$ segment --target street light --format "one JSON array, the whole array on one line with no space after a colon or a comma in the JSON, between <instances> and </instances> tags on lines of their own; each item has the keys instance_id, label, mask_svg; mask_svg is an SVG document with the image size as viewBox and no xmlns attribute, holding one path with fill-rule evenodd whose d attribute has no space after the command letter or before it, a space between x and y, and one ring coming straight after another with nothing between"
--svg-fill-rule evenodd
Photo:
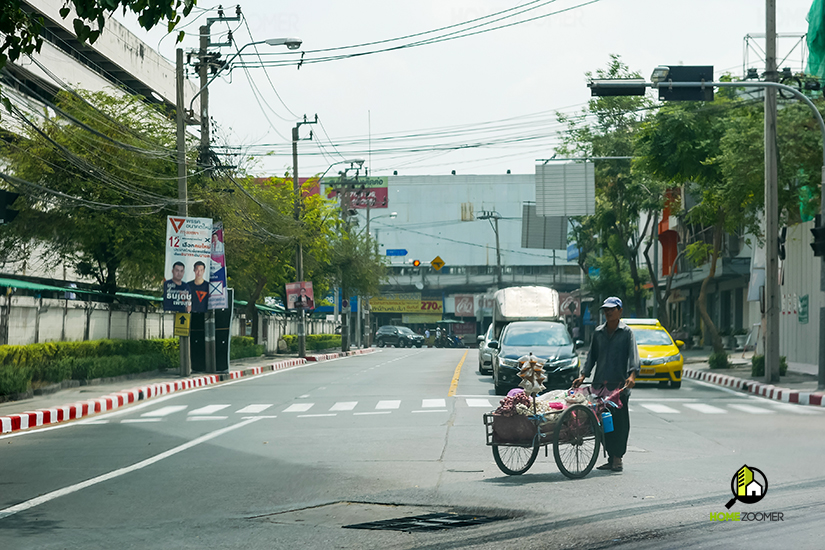
<instances>
[{"instance_id":1,"label":"street light","mask_svg":"<svg viewBox=\"0 0 825 550\"><path fill-rule=\"evenodd\" d=\"M191 99L188 111L192 112L192 108L194 101L220 74L224 67L228 67L242 52L246 48L250 46L264 44L271 46L285 45L289 50L295 50L301 46L302 40L298 38L274 38L266 40L250 42L244 45L221 67L214 74Z\"/></svg>"}]
</instances>

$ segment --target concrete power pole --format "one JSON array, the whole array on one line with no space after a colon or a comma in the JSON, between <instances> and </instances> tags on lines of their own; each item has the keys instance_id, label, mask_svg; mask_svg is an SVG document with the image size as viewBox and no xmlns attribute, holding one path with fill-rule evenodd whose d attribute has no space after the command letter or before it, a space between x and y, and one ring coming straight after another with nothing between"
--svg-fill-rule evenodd
<instances>
[{"instance_id":1,"label":"concrete power pole","mask_svg":"<svg viewBox=\"0 0 825 550\"><path fill-rule=\"evenodd\" d=\"M778 243L778 178L776 141L777 117L776 88L767 87L763 90L765 95L764 114L765 163L765 224L766 248L765 309L765 380L767 384L779 381L779 304ZM776 0L766 0L766 63L765 80L771 82L777 81L776 63Z\"/></svg>"},{"instance_id":2,"label":"concrete power pole","mask_svg":"<svg viewBox=\"0 0 825 550\"><path fill-rule=\"evenodd\" d=\"M184 102L184 73L183 50L179 47L176 51L176 132L177 154L178 196L179 201L178 210L178 215L186 217L188 213L187 202L188 198L186 165L185 138L186 116ZM179 342L180 350L180 376L189 376L191 372L190 339L181 335Z\"/></svg>"},{"instance_id":3,"label":"concrete power pole","mask_svg":"<svg viewBox=\"0 0 825 550\"><path fill-rule=\"evenodd\" d=\"M292 130L293 179L293 188L295 196L294 209L294 220L299 223L302 210L302 193L298 173L298 151L297 146L300 139L299 134L300 126L306 124L316 124L318 118L316 113L314 121L308 121L305 115L303 121L296 123ZM301 307L298 327L299 357L306 358L306 310ZM304 278L302 241L299 238L296 253L296 272L297 282L302 282ZM312 139L312 133L308 139Z\"/></svg>"}]
</instances>

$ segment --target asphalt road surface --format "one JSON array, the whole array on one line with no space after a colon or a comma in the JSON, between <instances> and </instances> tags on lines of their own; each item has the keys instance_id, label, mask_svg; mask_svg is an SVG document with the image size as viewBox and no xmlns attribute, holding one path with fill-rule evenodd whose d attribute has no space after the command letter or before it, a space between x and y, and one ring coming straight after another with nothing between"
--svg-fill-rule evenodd
<instances>
[{"instance_id":1,"label":"asphalt road surface","mask_svg":"<svg viewBox=\"0 0 825 550\"><path fill-rule=\"evenodd\" d=\"M318 363L159 398L82 421L0 437L0 545L1 549L104 548L491 548L822 548L821 523L823 516L825 409L778 403L687 380L679 391L654 385L635 388L630 403L632 430L623 474L595 471L582 480L567 480L542 450L534 466L523 476L506 476L498 469L486 444L482 415L498 406L490 377L477 374L477 350L388 348L371 354ZM482 525L423 532L342 528L346 525L442 512L481 515L500 519ZM760 469L770 482L766 496L756 504L737 502L727 510L732 476L745 464ZM711 513L736 513L752 521L711 521Z\"/></svg>"}]
</instances>

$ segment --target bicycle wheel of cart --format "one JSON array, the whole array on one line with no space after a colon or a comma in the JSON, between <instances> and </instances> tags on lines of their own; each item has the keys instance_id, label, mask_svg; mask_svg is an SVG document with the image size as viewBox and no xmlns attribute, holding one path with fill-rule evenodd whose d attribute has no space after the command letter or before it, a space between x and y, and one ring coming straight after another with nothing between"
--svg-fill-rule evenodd
<instances>
[{"instance_id":1,"label":"bicycle wheel of cart","mask_svg":"<svg viewBox=\"0 0 825 550\"><path fill-rule=\"evenodd\" d=\"M588 407L581 405L574 405L564 410L555 426L553 452L556 463L562 474L571 479L583 478L591 471L597 459L601 444L600 430L596 416Z\"/></svg>"},{"instance_id":2,"label":"bicycle wheel of cart","mask_svg":"<svg viewBox=\"0 0 825 550\"><path fill-rule=\"evenodd\" d=\"M493 445L492 450L495 461L501 471L508 475L520 475L526 472L532 465L535 461L539 450L539 445L534 443L532 447Z\"/></svg>"}]
</instances>

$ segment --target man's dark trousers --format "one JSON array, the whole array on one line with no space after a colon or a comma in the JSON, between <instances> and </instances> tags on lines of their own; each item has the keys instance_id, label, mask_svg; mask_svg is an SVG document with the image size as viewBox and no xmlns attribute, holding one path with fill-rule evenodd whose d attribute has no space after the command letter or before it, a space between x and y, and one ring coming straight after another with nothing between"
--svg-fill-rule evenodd
<instances>
[{"instance_id":1,"label":"man's dark trousers","mask_svg":"<svg viewBox=\"0 0 825 550\"><path fill-rule=\"evenodd\" d=\"M625 390L620 393L620 397L622 404L621 408L608 407L608 411L612 414L613 422L613 431L605 434L605 448L610 457L622 458L626 451L630 427L628 407L629 407L629 391Z\"/></svg>"}]
</instances>

